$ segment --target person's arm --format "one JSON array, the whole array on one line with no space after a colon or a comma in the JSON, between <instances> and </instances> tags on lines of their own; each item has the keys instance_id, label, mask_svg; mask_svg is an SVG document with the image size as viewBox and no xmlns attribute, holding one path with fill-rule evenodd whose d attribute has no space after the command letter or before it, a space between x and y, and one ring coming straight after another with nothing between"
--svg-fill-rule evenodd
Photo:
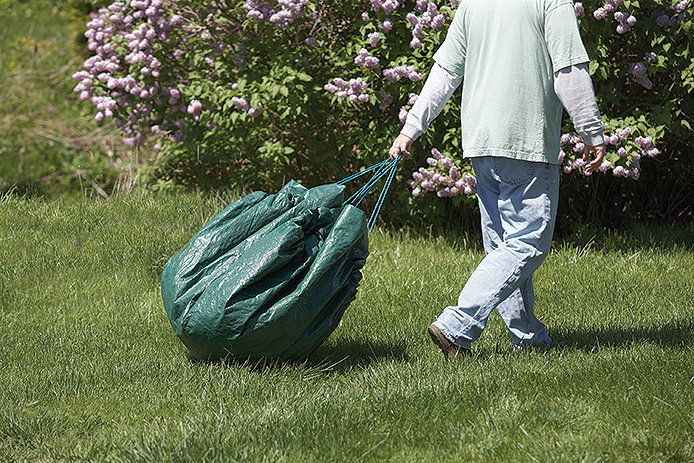
<instances>
[{"instance_id":1,"label":"person's arm","mask_svg":"<svg viewBox=\"0 0 694 463\"><path fill-rule=\"evenodd\" d=\"M545 0L544 38L552 65L552 71L555 75L555 92L571 117L576 129L585 140L583 158L588 163L585 168L587 172L592 172L601 164L604 157L604 139L602 133L602 124L599 130L596 124L599 120L599 112L596 121L595 116L597 109L594 98L592 82L585 66L590 60L583 43L580 34L578 19L576 15L573 1L561 0ZM594 150L596 156L594 160L588 162ZM575 70L574 67L580 67L584 68ZM568 67L569 72L562 72ZM566 91L564 84L569 85Z\"/></svg>"},{"instance_id":2,"label":"person's arm","mask_svg":"<svg viewBox=\"0 0 694 463\"><path fill-rule=\"evenodd\" d=\"M460 84L462 80L463 76L444 68L439 64L435 62L420 94L410 110L405 123L400 133L405 135L415 141L427 128L434 119L438 116L453 93Z\"/></svg>"},{"instance_id":3,"label":"person's arm","mask_svg":"<svg viewBox=\"0 0 694 463\"><path fill-rule=\"evenodd\" d=\"M597 146L604 143L603 128L599 110L595 98L593 85L588 71L588 67L586 63L563 67L554 73L554 90L570 117L578 134L583 140L585 145L592 146Z\"/></svg>"}]
</instances>

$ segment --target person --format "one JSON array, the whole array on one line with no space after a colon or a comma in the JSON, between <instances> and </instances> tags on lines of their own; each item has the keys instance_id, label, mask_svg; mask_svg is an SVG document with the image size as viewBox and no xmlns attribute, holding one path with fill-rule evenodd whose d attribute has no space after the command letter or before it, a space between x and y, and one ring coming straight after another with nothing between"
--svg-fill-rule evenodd
<instances>
[{"instance_id":1,"label":"person","mask_svg":"<svg viewBox=\"0 0 694 463\"><path fill-rule=\"evenodd\" d=\"M461 108L461 143L464 158L470 158L476 179L485 256L470 276L454 305L447 306L427 330L432 340L442 351L446 359L461 358L471 353L471 345L481 334L492 311L496 308L509 330L515 349L553 343L544 325L534 314L533 274L549 253L557 212L561 121L564 107L584 143L583 156L586 171L592 173L602 164L604 156L603 127L587 65L590 60L582 41L572 0L463 0L458 7L443 42L433 56L434 63L423 87L389 153L390 157L409 158L412 144L438 115L457 87L463 82Z\"/></svg>"}]
</instances>

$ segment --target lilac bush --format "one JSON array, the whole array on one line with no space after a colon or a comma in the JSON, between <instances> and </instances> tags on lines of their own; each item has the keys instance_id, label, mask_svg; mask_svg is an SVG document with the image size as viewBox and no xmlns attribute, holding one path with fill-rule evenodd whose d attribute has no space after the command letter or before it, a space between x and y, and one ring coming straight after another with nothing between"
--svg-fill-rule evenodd
<instances>
[{"instance_id":1,"label":"lilac bush","mask_svg":"<svg viewBox=\"0 0 694 463\"><path fill-rule=\"evenodd\" d=\"M418 196L425 192L434 192L439 198L456 196L460 193L470 195L476 193L476 178L470 173L462 173L459 167L451 157L445 156L435 148L431 148L431 157L427 158L428 168L421 167L416 171L412 173L412 178L407 181L408 185L412 188L412 196Z\"/></svg>"},{"instance_id":2,"label":"lilac bush","mask_svg":"<svg viewBox=\"0 0 694 463\"><path fill-rule=\"evenodd\" d=\"M93 13L85 33L91 55L74 75L78 97L95 105L95 119L101 123L112 117L124 135L123 142L136 148L152 141L156 154L147 175L164 186L179 183L203 184L207 181L248 186L278 186L288 178L323 182L348 168L353 170L383 158L408 115L432 63L431 57L443 40L458 3L454 0L381 0L317 3L306 0L121 0ZM601 0L574 4L591 62L590 67L607 135L607 157L596 175L639 179L643 168L640 161L658 156L668 136L691 137L692 91L692 8L689 1L639 3L627 0ZM409 174L410 204L428 193L437 198L473 196L475 191L474 177L460 145L460 98L454 96L430 129L421 136L415 149L432 152L426 163ZM565 174L587 176L581 157L583 146L566 117L559 160Z\"/></svg>"},{"instance_id":3,"label":"lilac bush","mask_svg":"<svg viewBox=\"0 0 694 463\"><path fill-rule=\"evenodd\" d=\"M218 14L218 7L196 10L197 15L205 11L204 20L199 23L185 16L187 5L179 0L127 0L114 2L92 14L85 33L88 50L95 52L72 77L79 81L74 90L83 101L90 100L96 107L95 121L115 116L117 125L125 135L123 142L131 146L140 146L150 134L170 134L174 142L186 141L189 122L200 121L204 106L201 100L185 97L185 88L189 81L175 72L196 60L185 59L193 49L189 46L194 38L209 42L210 51L202 60L205 67L215 68L216 59L229 55L235 64L243 67L244 57L223 41L216 41L211 30L221 30L225 23ZM250 2L244 4L249 16L268 14L268 20L280 28L286 28L298 15L306 0L295 2L281 1L281 8L266 8L267 4ZM234 96L230 99L234 106L254 117L262 113L262 103L252 108L245 98ZM236 89L236 82L219 90ZM225 0L216 3L222 8L226 7ZM242 51L244 46L239 45L237 50Z\"/></svg>"},{"instance_id":4,"label":"lilac bush","mask_svg":"<svg viewBox=\"0 0 694 463\"><path fill-rule=\"evenodd\" d=\"M659 150L655 148L651 137L636 137L630 140L631 127L619 128L611 132L603 123L605 132L606 158L598 168L598 172L612 172L613 176L629 177L637 181L640 175L640 159L646 157L654 157L659 154ZM579 136L571 133L564 133L561 138L561 147L558 159L563 170L567 174L576 171L585 176L593 175L582 168L586 165L581 156L584 149L584 145ZM567 155L567 153L575 153L575 156Z\"/></svg>"}]
</instances>

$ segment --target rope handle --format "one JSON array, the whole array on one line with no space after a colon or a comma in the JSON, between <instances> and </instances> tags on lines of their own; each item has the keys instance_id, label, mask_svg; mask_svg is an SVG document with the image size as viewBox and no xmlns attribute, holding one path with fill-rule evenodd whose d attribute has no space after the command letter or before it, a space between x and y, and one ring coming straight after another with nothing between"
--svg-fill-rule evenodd
<instances>
[{"instance_id":1,"label":"rope handle","mask_svg":"<svg viewBox=\"0 0 694 463\"><path fill-rule=\"evenodd\" d=\"M387 175L384 186L379 196L373 211L367 223L368 232L369 236L371 232L384 202L401 158L400 154L394 159L386 159L374 165L347 177L335 183L344 184L369 172L375 171L371 179L344 202L343 205L350 204L357 207L380 179Z\"/></svg>"}]
</instances>

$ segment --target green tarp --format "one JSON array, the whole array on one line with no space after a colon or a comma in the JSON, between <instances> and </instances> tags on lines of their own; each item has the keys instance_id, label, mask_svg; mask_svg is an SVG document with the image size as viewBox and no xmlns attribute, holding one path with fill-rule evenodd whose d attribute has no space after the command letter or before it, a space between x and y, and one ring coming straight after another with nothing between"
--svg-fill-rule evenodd
<instances>
[{"instance_id":1,"label":"green tarp","mask_svg":"<svg viewBox=\"0 0 694 463\"><path fill-rule=\"evenodd\" d=\"M319 346L335 329L349 303L354 299L368 252L367 224L365 212L351 205L343 205L344 185L330 184L308 189L293 180L275 194L254 192L232 203L205 225L186 245L170 258L163 270L161 285L163 302L174 332L189 349L194 359L214 359L229 355L236 359L257 361L262 358L290 359L306 356Z\"/></svg>"}]
</instances>

